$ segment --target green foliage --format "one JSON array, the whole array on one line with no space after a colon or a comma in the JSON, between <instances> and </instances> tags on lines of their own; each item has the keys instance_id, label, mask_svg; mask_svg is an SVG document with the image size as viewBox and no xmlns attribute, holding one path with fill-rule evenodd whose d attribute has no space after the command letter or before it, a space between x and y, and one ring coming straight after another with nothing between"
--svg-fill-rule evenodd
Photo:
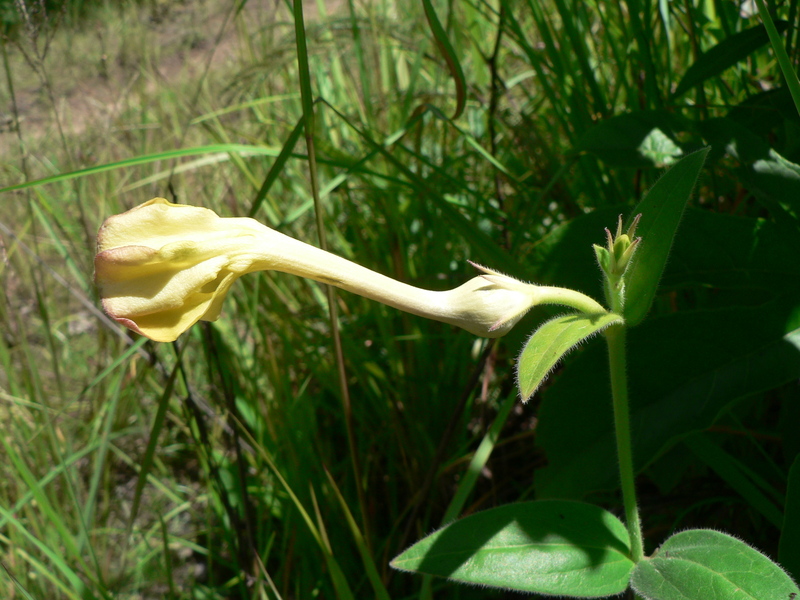
<instances>
[{"instance_id":1,"label":"green foliage","mask_svg":"<svg viewBox=\"0 0 800 600\"><path fill-rule=\"evenodd\" d=\"M618 115L603 120L588 129L580 139L575 147L575 151L591 153L602 159L606 164L617 167L640 168L668 166L676 161L684 151L674 141L686 127L685 119L663 110L640 111Z\"/></svg>"},{"instance_id":2,"label":"green foliage","mask_svg":"<svg viewBox=\"0 0 800 600\"><path fill-rule=\"evenodd\" d=\"M679 533L668 539L651 557L635 566L632 577L632 586L642 597L649 599L669 600L698 599L712 597L738 599L794 598L800 591L796 584L774 563L761 553L735 538L713 530L692 530Z\"/></svg>"},{"instance_id":3,"label":"green foliage","mask_svg":"<svg viewBox=\"0 0 800 600\"><path fill-rule=\"evenodd\" d=\"M737 401L792 381L800 365L800 332L797 320L786 322L787 305L776 301L757 308L732 307L676 313L648 321L630 332L628 343L631 350L629 364L635 460L641 470L688 433L710 427L723 411L732 409ZM541 413L540 442L547 451L550 463L539 475L539 492L545 496L578 498L592 490L613 488L615 477L613 421L603 393L608 387L604 352L601 347L592 346L567 368L581 374L578 381L565 375L549 389ZM570 438L563 437L564 427L570 427ZM580 438L581 444L571 443Z\"/></svg>"},{"instance_id":4,"label":"green foliage","mask_svg":"<svg viewBox=\"0 0 800 600\"><path fill-rule=\"evenodd\" d=\"M800 530L797 523L800 518L800 458L796 458L789 472L789 480L787 486L786 501L783 526L779 550L779 561L797 582L800 577Z\"/></svg>"},{"instance_id":5,"label":"green foliage","mask_svg":"<svg viewBox=\"0 0 800 600\"><path fill-rule=\"evenodd\" d=\"M523 401L527 401L536 391L559 360L568 352L582 342L615 323L622 323L623 319L618 314L610 313L609 314L587 315L573 314L561 316L547 322L537 329L526 342L518 360L518 385Z\"/></svg>"},{"instance_id":6,"label":"green foliage","mask_svg":"<svg viewBox=\"0 0 800 600\"><path fill-rule=\"evenodd\" d=\"M592 549L608 547L595 535L613 527L582 522L576 526L591 539L569 535L576 523L558 523L551 509L584 506L555 500L528 504L513 504L466 518L418 542L393 562L394 567L446 577L464 582L573 597L596 597L623 592L630 584L639 595L652 600L675 600L685 598L793 598L799 588L778 565L737 539L711 530L691 530L672 536L653 556L645 557L635 488L624 336L625 329L643 319L646 307L633 323L614 313L564 316L545 323L529 339L518 362L518 383L524 401L530 397L558 359L578 342L611 325L607 334L614 426L606 435L614 449L607 458L617 458L627 524L624 568L616 558L595 560L589 568L582 560L591 559ZM639 211L624 234L621 218L615 236L607 231L608 247L593 246L606 283L606 299L613 308L627 306L626 294L654 294L683 211L708 149L679 162L635 209ZM774 504L754 483L764 488L781 502L779 491L701 434L686 437L682 442L776 527L782 526L782 516ZM559 465L558 476L593 483L592 477L604 467L597 461L598 447L590 447L575 464ZM650 414L636 420L643 424L641 438L652 438L657 428L675 435L675 421L667 414ZM636 231L646 230L650 244L644 255L635 253L640 238L633 240ZM676 412L682 416L695 416L694 427L698 420L689 405ZM691 399L706 396L705 411L710 396L692 390ZM566 421L558 427L559 434L570 429ZM789 371L795 373L799 367L791 364ZM571 444L569 449L586 446Z\"/></svg>"},{"instance_id":7,"label":"green foliage","mask_svg":"<svg viewBox=\"0 0 800 600\"><path fill-rule=\"evenodd\" d=\"M594 598L615 595L626 589L634 564L629 557L629 542L625 527L615 516L595 506L576 502L550 500L511 504L477 513L451 524L418 542L392 561L394 568L438 575L462 582L552 595Z\"/></svg>"},{"instance_id":8,"label":"green foliage","mask_svg":"<svg viewBox=\"0 0 800 600\"><path fill-rule=\"evenodd\" d=\"M688 156L671 168L653 187L633 211L633 215L642 215L636 233L645 241L635 254L625 277L629 282L625 291L625 303L623 307L623 315L628 326L638 325L645 317L652 303L685 207L690 197L709 150L705 149Z\"/></svg>"},{"instance_id":9,"label":"green foliage","mask_svg":"<svg viewBox=\"0 0 800 600\"><path fill-rule=\"evenodd\" d=\"M727 69L746 59L758 49L768 43L768 37L764 25L758 25L729 36L700 56L687 70L673 93L674 97L680 96L695 87L701 85L711 78L718 75ZM784 21L780 21L776 23L776 29L783 31L790 25Z\"/></svg>"}]
</instances>

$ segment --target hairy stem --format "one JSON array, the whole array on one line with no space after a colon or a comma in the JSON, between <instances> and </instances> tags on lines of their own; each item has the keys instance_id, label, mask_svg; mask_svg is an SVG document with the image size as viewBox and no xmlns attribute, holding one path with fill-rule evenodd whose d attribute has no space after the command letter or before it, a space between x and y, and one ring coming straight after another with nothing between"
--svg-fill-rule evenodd
<instances>
[{"instance_id":1,"label":"hairy stem","mask_svg":"<svg viewBox=\"0 0 800 600\"><path fill-rule=\"evenodd\" d=\"M543 286L536 286L539 293L537 304L558 304L572 307L586 314L604 314L609 311L599 303L590 297L580 292L566 288Z\"/></svg>"},{"instance_id":2,"label":"hairy stem","mask_svg":"<svg viewBox=\"0 0 800 600\"><path fill-rule=\"evenodd\" d=\"M616 325L609 328L605 333L608 348L617 451L626 524L628 529L631 546L631 558L637 563L644 558L643 541L635 488L635 476L633 463L626 370L626 351L625 347L626 329L625 325Z\"/></svg>"}]
</instances>

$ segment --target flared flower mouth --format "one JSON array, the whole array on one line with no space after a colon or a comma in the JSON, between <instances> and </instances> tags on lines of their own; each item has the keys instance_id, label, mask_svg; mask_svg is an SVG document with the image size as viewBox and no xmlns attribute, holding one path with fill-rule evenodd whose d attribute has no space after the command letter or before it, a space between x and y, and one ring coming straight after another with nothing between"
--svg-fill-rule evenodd
<instances>
[{"instance_id":1,"label":"flared flower mouth","mask_svg":"<svg viewBox=\"0 0 800 600\"><path fill-rule=\"evenodd\" d=\"M162 198L156 198L126 212L109 218L100 228L95 259L95 278L105 311L114 319L136 332L157 341L173 341L199 320L213 321L219 317L224 298L235 280L246 273L258 270L278 270L333 285L417 315L453 324L483 337L498 337L506 333L530 308L541 300L541 288L475 265L483 274L452 290L432 291L417 288L394 280L347 260L279 233L250 218L221 218L209 209L172 203Z\"/></svg>"},{"instance_id":2,"label":"flared flower mouth","mask_svg":"<svg viewBox=\"0 0 800 600\"><path fill-rule=\"evenodd\" d=\"M246 250L263 232L252 219L222 219L208 209L170 203L163 198L156 198L124 213L109 218L100 228L95 261L95 278L105 311L113 318L131 329L156 341L171 341L199 320L217 320L224 298L231 284L251 266Z\"/></svg>"}]
</instances>

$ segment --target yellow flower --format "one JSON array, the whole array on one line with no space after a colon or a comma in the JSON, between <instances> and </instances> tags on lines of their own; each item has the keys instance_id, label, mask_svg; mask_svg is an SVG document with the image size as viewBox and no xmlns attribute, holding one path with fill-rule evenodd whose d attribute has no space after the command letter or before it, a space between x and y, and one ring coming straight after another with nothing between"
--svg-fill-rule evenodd
<instances>
[{"instance_id":1,"label":"yellow flower","mask_svg":"<svg viewBox=\"0 0 800 600\"><path fill-rule=\"evenodd\" d=\"M550 301L553 289L532 285L475 265L485 273L454 289L445 291L424 290L391 279L352 262L279 233L250 218L221 218L209 209L171 203L162 198L156 198L122 214L110 217L100 228L95 261L96 279L104 309L111 317L133 330L156 341L172 341L199 320L216 321L228 289L239 276L256 270L276 270L309 278L347 290L414 314L459 326L476 335L487 337L502 337L534 304Z\"/></svg>"}]
</instances>

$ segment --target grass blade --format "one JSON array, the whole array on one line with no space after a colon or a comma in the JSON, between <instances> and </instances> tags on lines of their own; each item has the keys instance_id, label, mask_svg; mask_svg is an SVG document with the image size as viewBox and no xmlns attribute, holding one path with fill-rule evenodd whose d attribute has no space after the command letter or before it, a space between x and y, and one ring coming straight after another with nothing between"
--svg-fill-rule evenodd
<instances>
[{"instance_id":1,"label":"grass blade","mask_svg":"<svg viewBox=\"0 0 800 600\"><path fill-rule=\"evenodd\" d=\"M348 506L346 501L329 471L326 468L325 473L332 488L335 496L345 517L348 526L356 544L359 554L361 557L364 569L371 584L376 598L380 600L390 600L390 596L386 588L383 584L365 539L358 526Z\"/></svg>"},{"instance_id":2,"label":"grass blade","mask_svg":"<svg viewBox=\"0 0 800 600\"><path fill-rule=\"evenodd\" d=\"M229 153L244 156L270 156L277 157L280 153L277 149L244 144L228 143L186 148L148 154L101 165L94 166L65 173L61 173L36 180L13 185L0 188L0 194L32 187L60 182L119 169L125 169L135 166L176 158L216 153Z\"/></svg>"},{"instance_id":3,"label":"grass blade","mask_svg":"<svg viewBox=\"0 0 800 600\"><path fill-rule=\"evenodd\" d=\"M464 110L466 103L466 80L461 66L456 53L442 25L430 0L422 0L422 2L427 20L432 32L437 45L445 61L456 88L456 107L452 119L454 120L461 116Z\"/></svg>"}]
</instances>

